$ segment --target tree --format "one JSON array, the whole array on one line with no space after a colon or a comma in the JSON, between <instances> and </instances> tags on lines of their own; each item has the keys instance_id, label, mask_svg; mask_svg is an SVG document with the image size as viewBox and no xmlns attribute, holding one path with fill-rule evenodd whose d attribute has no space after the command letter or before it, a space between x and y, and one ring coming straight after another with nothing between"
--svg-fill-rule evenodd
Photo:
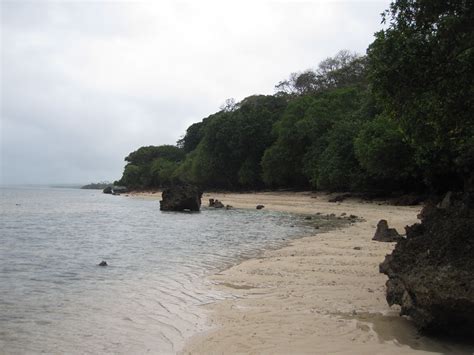
<instances>
[{"instance_id":1,"label":"tree","mask_svg":"<svg viewBox=\"0 0 474 355\"><path fill-rule=\"evenodd\" d=\"M414 159L414 153L413 149L406 141L397 123L382 115L373 120L366 122L357 136L354 142L355 151L357 159L361 166L369 177L379 186L385 186L385 188L401 188L413 182L418 177L417 170Z\"/></svg>"},{"instance_id":2,"label":"tree","mask_svg":"<svg viewBox=\"0 0 474 355\"><path fill-rule=\"evenodd\" d=\"M182 149L175 146L169 145L162 145L160 146L149 146L141 147L137 150L129 154L125 159L128 163L137 165L141 165L151 163L154 159L163 158L173 161L180 161L184 159L185 153Z\"/></svg>"},{"instance_id":3,"label":"tree","mask_svg":"<svg viewBox=\"0 0 474 355\"><path fill-rule=\"evenodd\" d=\"M423 170L425 178L433 188L441 190L460 186L465 169L459 156L463 155L467 142L474 134L474 121L472 117L474 97L474 6L471 0L447 1L417 0L399 0L393 2L384 15L384 21L388 24L388 28L377 33L376 39L369 47L370 78L375 94L387 117L398 121L406 140L415 150L417 163Z\"/></svg>"},{"instance_id":4,"label":"tree","mask_svg":"<svg viewBox=\"0 0 474 355\"><path fill-rule=\"evenodd\" d=\"M319 158L318 167L319 173L317 176L317 186L320 188L335 191L341 191L357 189L360 185L363 174L355 156L353 142L360 128L360 123L356 121L341 121L336 124L330 132L328 136L328 144L326 148Z\"/></svg>"},{"instance_id":5,"label":"tree","mask_svg":"<svg viewBox=\"0 0 474 355\"><path fill-rule=\"evenodd\" d=\"M168 145L162 145L160 146L151 146L141 147L128 155L125 159L128 163L125 167L120 183L131 188L143 188L160 187L171 182L174 172L185 157L185 151L179 147Z\"/></svg>"},{"instance_id":6,"label":"tree","mask_svg":"<svg viewBox=\"0 0 474 355\"><path fill-rule=\"evenodd\" d=\"M202 139L204 135L204 131L203 130L205 125L204 121L195 123L188 127L184 136L177 142L177 146L182 149L183 149L185 153L189 153L194 150Z\"/></svg>"},{"instance_id":7,"label":"tree","mask_svg":"<svg viewBox=\"0 0 474 355\"><path fill-rule=\"evenodd\" d=\"M309 70L299 73L292 73L288 79L279 82L275 87L278 96L287 95L292 96L314 94L333 89L351 86L361 83L365 83L366 75L366 58L350 52L346 50L342 50L333 57L327 58L321 62L316 70Z\"/></svg>"}]
</instances>

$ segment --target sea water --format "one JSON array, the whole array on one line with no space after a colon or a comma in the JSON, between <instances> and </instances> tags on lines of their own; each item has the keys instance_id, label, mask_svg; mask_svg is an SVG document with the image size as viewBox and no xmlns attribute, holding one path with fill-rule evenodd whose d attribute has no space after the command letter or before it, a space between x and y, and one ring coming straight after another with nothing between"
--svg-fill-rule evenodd
<instances>
[{"instance_id":1,"label":"sea water","mask_svg":"<svg viewBox=\"0 0 474 355\"><path fill-rule=\"evenodd\" d=\"M206 328L206 316L202 306L230 295L213 292L205 276L234 264L246 258L257 256L262 250L281 246L289 239L314 233L314 226L301 216L267 211L243 210L202 209L200 213L183 213L159 212L159 201L120 196L105 195L100 191L65 188L1 188L0 223L0 353L172 353L179 350L188 337ZM107 261L108 267L97 266L103 260Z\"/></svg>"}]
</instances>

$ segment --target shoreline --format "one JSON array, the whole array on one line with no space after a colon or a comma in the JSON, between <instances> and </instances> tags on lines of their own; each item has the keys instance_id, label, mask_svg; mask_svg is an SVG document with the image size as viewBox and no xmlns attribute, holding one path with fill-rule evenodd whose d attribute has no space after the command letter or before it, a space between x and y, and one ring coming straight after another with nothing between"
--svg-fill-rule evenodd
<instances>
[{"instance_id":1,"label":"shoreline","mask_svg":"<svg viewBox=\"0 0 474 355\"><path fill-rule=\"evenodd\" d=\"M209 316L210 330L196 335L189 339L181 353L185 354L204 353L338 353L353 354L380 353L384 354L446 352L452 351L471 353L462 347L419 335L411 323L398 315L398 307L390 308L385 299L385 288L386 276L379 273L378 266L392 250L395 243L386 243L371 241L379 219L386 219L390 225L403 234L405 225L415 224L421 207L396 206L350 199L335 203L326 201L332 196L323 193L301 192L265 192L261 193L205 193L202 198L204 205L211 197L237 208L254 208L258 204L264 204L266 209L285 212L307 214L353 214L365 220L344 227L289 241L287 245L278 249L264 251L260 257L247 260L208 277L213 289L228 294L228 298L203 307ZM156 193L134 193L129 196L157 199L161 195Z\"/></svg>"}]
</instances>

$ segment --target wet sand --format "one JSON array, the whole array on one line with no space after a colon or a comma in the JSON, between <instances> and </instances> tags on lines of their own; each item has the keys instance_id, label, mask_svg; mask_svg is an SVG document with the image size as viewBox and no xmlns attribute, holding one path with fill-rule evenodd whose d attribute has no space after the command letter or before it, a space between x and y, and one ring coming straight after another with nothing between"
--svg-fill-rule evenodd
<instances>
[{"instance_id":1,"label":"wet sand","mask_svg":"<svg viewBox=\"0 0 474 355\"><path fill-rule=\"evenodd\" d=\"M265 209L308 214L352 214L361 217L362 221L341 229L320 233L316 231L314 236L293 240L285 248L265 252L261 257L245 261L210 278L216 289L228 293L229 298L206 306L212 329L206 333L195 336L187 344L183 353L214 354L218 353L327 354L369 354L472 353L472 349L420 336L408 320L398 316L398 309L388 307L385 298L385 288L386 276L378 273L378 265L393 248L394 243L384 243L372 241L377 222L381 219L388 220L389 225L404 234L404 226L417 222L417 215L421 207L402 207L350 199L339 203L330 203L326 194L283 192L278 193L208 194L203 195L203 205L211 197L238 208L254 208L258 204L265 204ZM142 197L159 198L160 194L141 194Z\"/></svg>"}]
</instances>

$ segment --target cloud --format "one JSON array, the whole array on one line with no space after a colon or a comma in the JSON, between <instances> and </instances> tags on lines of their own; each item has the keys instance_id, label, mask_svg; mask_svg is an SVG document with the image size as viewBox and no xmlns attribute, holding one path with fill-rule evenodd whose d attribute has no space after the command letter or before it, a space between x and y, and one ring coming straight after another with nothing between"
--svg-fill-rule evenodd
<instances>
[{"instance_id":1,"label":"cloud","mask_svg":"<svg viewBox=\"0 0 474 355\"><path fill-rule=\"evenodd\" d=\"M138 2L40 2L6 1L1 3L2 56L1 61L1 183L33 183L84 182L119 178L124 165L123 158L131 151L143 145L172 144L183 134L187 126L213 113L229 96L239 100L256 93L271 94L275 84L292 72L316 66L318 62L342 49L364 52L374 32L380 28L380 13L388 5L384 2L248 2L229 4L201 2L184 3Z\"/></svg>"}]
</instances>

